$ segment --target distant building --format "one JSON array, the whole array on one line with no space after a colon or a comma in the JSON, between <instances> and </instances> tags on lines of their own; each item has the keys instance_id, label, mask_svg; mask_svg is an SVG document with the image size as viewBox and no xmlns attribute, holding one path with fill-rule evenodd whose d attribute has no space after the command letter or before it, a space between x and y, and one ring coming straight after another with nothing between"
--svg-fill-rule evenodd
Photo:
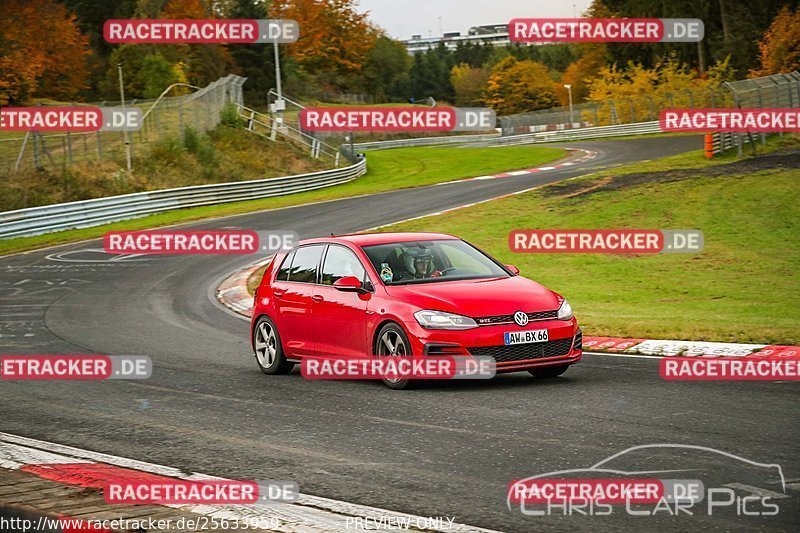
<instances>
[{"instance_id":1,"label":"distant building","mask_svg":"<svg viewBox=\"0 0 800 533\"><path fill-rule=\"evenodd\" d=\"M406 47L408 52L412 55L429 49L438 47L441 42L449 49L454 50L461 43L483 44L488 43L494 46L501 47L511 44L509 37L508 28L507 24L490 25L474 26L469 29L467 35L463 35L459 32L451 32L445 33L440 37L432 37L424 38L420 35L413 35L411 39L401 41Z\"/></svg>"}]
</instances>

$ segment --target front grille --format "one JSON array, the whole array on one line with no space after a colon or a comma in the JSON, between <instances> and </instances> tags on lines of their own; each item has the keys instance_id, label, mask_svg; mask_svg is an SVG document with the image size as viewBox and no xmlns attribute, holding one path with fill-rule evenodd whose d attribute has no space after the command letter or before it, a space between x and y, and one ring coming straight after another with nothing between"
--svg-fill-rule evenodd
<instances>
[{"instance_id":1,"label":"front grille","mask_svg":"<svg viewBox=\"0 0 800 533\"><path fill-rule=\"evenodd\" d=\"M573 345L573 349L576 350L582 350L582 330L579 329L575 337Z\"/></svg>"},{"instance_id":2,"label":"front grille","mask_svg":"<svg viewBox=\"0 0 800 533\"><path fill-rule=\"evenodd\" d=\"M476 356L489 356L494 358L497 363L559 356L563 356L568 354L573 343L573 338L566 338L540 343L534 343L505 346L475 347L467 348L471 355Z\"/></svg>"},{"instance_id":3,"label":"front grille","mask_svg":"<svg viewBox=\"0 0 800 533\"><path fill-rule=\"evenodd\" d=\"M492 325L510 323L514 323L513 314L501 315L474 318L479 326L488 325ZM547 311L527 313L529 321L539 321L543 320L556 319L558 315L558 310L550 310L552 311Z\"/></svg>"}]
</instances>

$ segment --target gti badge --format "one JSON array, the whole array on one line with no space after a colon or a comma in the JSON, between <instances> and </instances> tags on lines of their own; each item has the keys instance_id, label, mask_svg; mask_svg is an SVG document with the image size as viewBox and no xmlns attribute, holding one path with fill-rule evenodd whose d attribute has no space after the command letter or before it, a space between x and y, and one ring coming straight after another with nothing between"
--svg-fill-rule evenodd
<instances>
[{"instance_id":1,"label":"gti badge","mask_svg":"<svg viewBox=\"0 0 800 533\"><path fill-rule=\"evenodd\" d=\"M528 324L529 320L528 315L522 311L518 311L514 313L514 320L516 324L520 326L524 326Z\"/></svg>"}]
</instances>

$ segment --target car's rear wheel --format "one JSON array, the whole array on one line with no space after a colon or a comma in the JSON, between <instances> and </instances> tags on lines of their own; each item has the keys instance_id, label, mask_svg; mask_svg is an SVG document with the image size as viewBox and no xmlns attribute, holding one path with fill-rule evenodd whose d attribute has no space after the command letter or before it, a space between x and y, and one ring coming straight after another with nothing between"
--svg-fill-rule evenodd
<instances>
[{"instance_id":1,"label":"car's rear wheel","mask_svg":"<svg viewBox=\"0 0 800 533\"><path fill-rule=\"evenodd\" d=\"M256 361L262 372L272 375L279 374L288 374L293 369L294 364L286 360L277 328L272 320L267 317L261 317L256 323L253 334L254 336L253 343Z\"/></svg>"},{"instance_id":2,"label":"car's rear wheel","mask_svg":"<svg viewBox=\"0 0 800 533\"><path fill-rule=\"evenodd\" d=\"M561 375L565 373L569 367L569 365L558 365L556 366L551 366L533 369L529 370L530 374L537 378L554 378Z\"/></svg>"},{"instance_id":3,"label":"car's rear wheel","mask_svg":"<svg viewBox=\"0 0 800 533\"><path fill-rule=\"evenodd\" d=\"M388 323L382 327L379 331L374 349L374 355L380 357L412 357L411 345L405 332L397 323ZM384 377L383 380L384 384L393 389L397 390L410 388L414 386L414 381L409 379L395 378Z\"/></svg>"}]
</instances>

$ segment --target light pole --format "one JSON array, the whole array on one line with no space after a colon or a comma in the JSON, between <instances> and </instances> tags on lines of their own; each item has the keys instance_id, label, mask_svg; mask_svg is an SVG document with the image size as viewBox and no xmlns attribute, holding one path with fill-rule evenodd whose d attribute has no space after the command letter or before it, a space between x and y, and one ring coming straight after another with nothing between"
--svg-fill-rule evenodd
<instances>
[{"instance_id":1,"label":"light pole","mask_svg":"<svg viewBox=\"0 0 800 533\"><path fill-rule=\"evenodd\" d=\"M573 118L573 111L572 90L571 92L572 85L570 84L564 84L564 87L568 90L569 98L569 114L570 128L572 128L572 124L574 123Z\"/></svg>"},{"instance_id":2,"label":"light pole","mask_svg":"<svg viewBox=\"0 0 800 533\"><path fill-rule=\"evenodd\" d=\"M132 169L130 143L128 137L127 127L123 128L124 143L126 147L126 160L128 177L130 180ZM118 65L118 72L121 104L123 115L127 116L125 113L125 103L122 68L122 64L121 61Z\"/></svg>"},{"instance_id":3,"label":"light pole","mask_svg":"<svg viewBox=\"0 0 800 533\"><path fill-rule=\"evenodd\" d=\"M285 103L282 94L280 63L278 41L277 35L274 42L274 56L276 81L277 99L272 105L272 110L275 115L275 120L278 125L282 125L283 120L282 113L285 108Z\"/></svg>"}]
</instances>

